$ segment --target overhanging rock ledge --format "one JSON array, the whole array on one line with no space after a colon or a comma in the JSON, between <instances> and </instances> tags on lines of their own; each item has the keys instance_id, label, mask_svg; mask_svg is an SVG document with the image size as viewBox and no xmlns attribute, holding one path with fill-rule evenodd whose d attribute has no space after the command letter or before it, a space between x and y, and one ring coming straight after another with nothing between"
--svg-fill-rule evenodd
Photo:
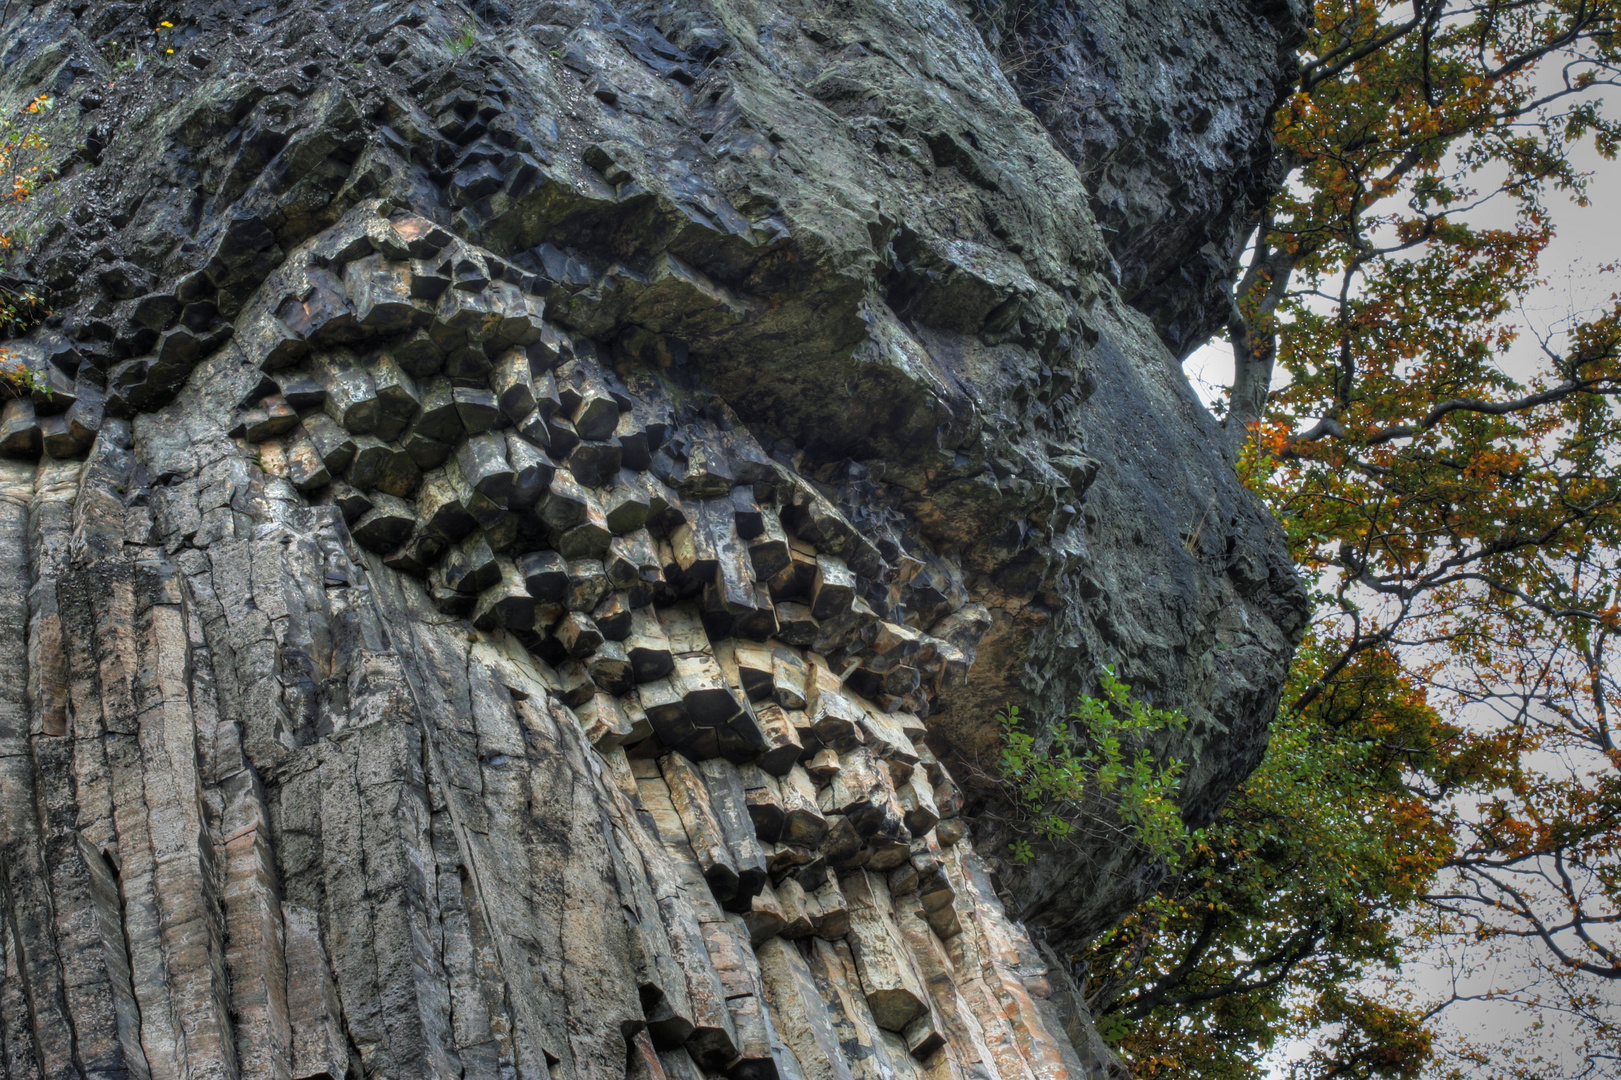
<instances>
[{"instance_id":1,"label":"overhanging rock ledge","mask_svg":"<svg viewBox=\"0 0 1621 1080\"><path fill-rule=\"evenodd\" d=\"M1145 896L1158 872L1142 851L1092 834L1028 868L1005 859L1015 827L992 779L1003 705L1056 717L1107 662L1144 697L1186 711L1184 816L1203 823L1259 758L1306 603L1274 524L1238 485L1217 430L1149 320L1126 303L1079 168L1017 96L962 8L945 0L377 3L45 1L6 9L0 104L52 95L41 129L61 172L6 223L56 313L8 346L35 388L0 413L0 718L0 1072L11 1078L632 1077L642 1080L858 1080L1120 1076L1057 957Z\"/></svg>"}]
</instances>

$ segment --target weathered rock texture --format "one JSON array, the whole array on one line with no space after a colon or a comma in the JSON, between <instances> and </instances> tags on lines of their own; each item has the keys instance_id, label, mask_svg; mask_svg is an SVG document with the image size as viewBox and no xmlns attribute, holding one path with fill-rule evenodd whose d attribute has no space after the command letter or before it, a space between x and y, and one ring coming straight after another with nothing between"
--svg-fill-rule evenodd
<instances>
[{"instance_id":1,"label":"weathered rock texture","mask_svg":"<svg viewBox=\"0 0 1621 1080\"><path fill-rule=\"evenodd\" d=\"M1003 703L1054 716L1109 662L1145 696L1186 710L1184 814L1203 822L1259 757L1303 604L1273 527L1236 484L1214 428L1149 323L1120 298L1076 168L1018 99L963 12L947 2L428 5L45 2L7 14L4 94L56 96L46 137L70 152L61 177L25 207L29 272L53 290L57 316L10 346L37 386L0 415L0 545L12 555L0 592L0 1045L6 1077L730 1077L734 1080L1087 1077L1115 1074L1049 950L1096 932L1153 886L1152 862L1099 828L1027 869L997 861L1017 829L991 776Z\"/></svg>"},{"instance_id":2,"label":"weathered rock texture","mask_svg":"<svg viewBox=\"0 0 1621 1080\"><path fill-rule=\"evenodd\" d=\"M1271 142L1270 118L1293 84L1294 50L1303 38L1309 7L1300 0L1216 0L1202 4L1137 2L1133 0L970 0L1021 97L1079 168L1107 246L1117 261L1120 289L1127 302L1149 316L1172 352L1184 358L1226 323L1234 261L1282 176Z\"/></svg>"}]
</instances>

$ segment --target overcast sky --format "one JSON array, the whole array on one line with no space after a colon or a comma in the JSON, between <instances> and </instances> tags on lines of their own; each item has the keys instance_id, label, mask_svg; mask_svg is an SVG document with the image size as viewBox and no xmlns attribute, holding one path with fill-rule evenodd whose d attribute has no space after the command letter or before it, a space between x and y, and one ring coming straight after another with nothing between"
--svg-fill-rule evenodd
<instances>
[{"instance_id":1,"label":"overcast sky","mask_svg":"<svg viewBox=\"0 0 1621 1080\"><path fill-rule=\"evenodd\" d=\"M1583 169L1594 174L1587 190L1591 205L1582 207L1557 194L1548 199L1557 234L1540 259L1545 284L1528 297L1524 310L1511 316L1508 321L1541 332L1567 324L1574 315L1588 314L1606 305L1609 295L1621 290L1621 275L1599 273L1604 264L1621 262L1621 162L1606 162L1584 144L1573 156ZM1184 362L1184 370L1195 390L1208 405L1215 402L1232 380L1232 354L1227 342L1216 340L1196 351ZM1469 215L1469 220L1483 227L1506 226L1513 221L1513 204L1501 197ZM1524 333L1508 360L1508 368L1527 371L1542 358L1535 337Z\"/></svg>"},{"instance_id":2,"label":"overcast sky","mask_svg":"<svg viewBox=\"0 0 1621 1080\"><path fill-rule=\"evenodd\" d=\"M1522 328L1522 336L1503 364L1510 374L1520 378L1538 368L1543 360L1535 333L1545 335L1608 306L1611 294L1621 290L1621 275L1600 273L1602 265L1621 262L1621 163L1605 161L1585 146L1574 156L1583 169L1594 173L1588 188L1590 206L1580 207L1559 194L1549 198L1557 233L1540 262L1544 282L1508 320ZM1492 1042L1526 1026L1530 1019L1509 1003L1463 1002L1443 1013L1443 1028ZM1192 354L1183 367L1194 388L1209 405L1231 384L1232 354L1225 342L1215 341ZM1557 1017L1544 1017L1551 1025L1539 1038L1538 1048L1547 1056L1547 1080L1576 1075L1582 1064L1570 1054L1568 1034L1561 1032ZM1448 982L1439 964L1427 970L1422 964L1409 965L1407 974L1418 987L1440 994ZM1507 225L1512 221L1512 203L1503 198L1470 216L1469 220L1482 226ZM1514 971L1495 965L1462 988L1466 992L1511 982ZM1286 1063L1301 1051L1298 1047L1285 1047L1275 1056L1270 1078L1284 1080ZM1600 987L1613 994L1621 1010L1621 986ZM1621 1077L1621 1073L1599 1071L1592 1080Z\"/></svg>"}]
</instances>

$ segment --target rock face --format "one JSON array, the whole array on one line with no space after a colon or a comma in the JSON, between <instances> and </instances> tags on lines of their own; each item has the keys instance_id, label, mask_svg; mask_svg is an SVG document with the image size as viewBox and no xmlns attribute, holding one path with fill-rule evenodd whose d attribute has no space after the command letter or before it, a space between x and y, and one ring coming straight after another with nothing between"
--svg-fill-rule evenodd
<instances>
[{"instance_id":1,"label":"rock face","mask_svg":"<svg viewBox=\"0 0 1621 1080\"><path fill-rule=\"evenodd\" d=\"M0 542L11 554L0 594L0 1052L6 1077L590 1077L862 1080L1118 1076L1053 951L1109 924L1157 880L1147 856L1097 828L1027 869L1000 858L1018 831L993 776L1001 705L1054 717L1111 662L1142 696L1186 710L1184 816L1202 823L1258 759L1305 603L1273 525L1238 487L1216 431L1148 322L1121 298L1077 168L1019 100L965 14L949 2L476 3L181 3L155 15L125 3L49 0L7 15L2 91L11 105L51 93L43 135L67 160L13 224L58 314L7 347L32 373L0 417Z\"/></svg>"},{"instance_id":2,"label":"rock face","mask_svg":"<svg viewBox=\"0 0 1621 1080\"><path fill-rule=\"evenodd\" d=\"M1020 96L1077 165L1091 198L1091 209L1118 266L1120 291L1130 304L1149 316L1172 352L1183 358L1226 324L1233 267L1263 207L1282 178L1270 137L1270 117L1293 85L1294 50L1302 40L1310 9L1298 0L1215 0L1209 3L1136 3L1129 0L973 0L973 9L994 41Z\"/></svg>"}]
</instances>

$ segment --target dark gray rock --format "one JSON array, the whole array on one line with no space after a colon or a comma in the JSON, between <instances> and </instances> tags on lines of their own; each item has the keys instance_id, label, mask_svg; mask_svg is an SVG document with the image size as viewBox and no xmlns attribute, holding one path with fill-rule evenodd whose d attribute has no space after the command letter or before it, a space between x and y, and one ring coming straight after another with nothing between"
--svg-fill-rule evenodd
<instances>
[{"instance_id":1,"label":"dark gray rock","mask_svg":"<svg viewBox=\"0 0 1621 1080\"><path fill-rule=\"evenodd\" d=\"M1056 717L1108 662L1144 697L1188 712L1184 816L1203 823L1258 759L1305 606L1277 530L1237 483L1217 429L1113 267L1076 164L1006 81L975 27L954 4L756 2L235 5L196 0L153 18L124 3L48 0L5 14L7 95L55 94L44 133L53 147L97 147L18 212L28 274L52 287L60 326L35 328L15 347L72 379L73 407L14 400L1 422L0 532L18 557L0 591L0 868L0 1040L7 1076L618 1076L644 1052L678 1075L909 1075L917 1055L951 1054L953 1072L1081 1077L1045 961L1003 910L1065 945L1106 927L1157 881L1147 854L1098 827L1026 870L1007 862L993 778L1001 706ZM1198 157L1195 225L1168 215L1154 245L1155 186L1191 160L1167 149L1124 216L1139 252L1227 231L1270 92L1254 11L1200 12L1247 42L1224 59L1218 34L1179 38L1188 70L1234 66L1231 154ZM753 765L795 786L789 820L830 811L814 841L754 849L732 768ZM1194 25L1180 7L1095 46L1121 68ZM792 925L820 935L763 982L748 936ZM752 702L736 643L775 636L771 701ZM1126 132L1162 103L1141 79L1105 123ZM917 1000L897 1010L862 989L878 977ZM907 779L927 761L929 796Z\"/></svg>"},{"instance_id":2,"label":"dark gray rock","mask_svg":"<svg viewBox=\"0 0 1621 1080\"><path fill-rule=\"evenodd\" d=\"M1297 49L1311 13L1302 0L1231 0L1137 3L1130 0L969 0L1021 98L1080 169L1097 223L1118 266L1121 294L1150 319L1173 354L1184 358L1226 324L1234 263L1284 173L1273 152L1270 118L1294 85ZM958 152L953 143L930 144L948 160Z\"/></svg>"}]
</instances>

